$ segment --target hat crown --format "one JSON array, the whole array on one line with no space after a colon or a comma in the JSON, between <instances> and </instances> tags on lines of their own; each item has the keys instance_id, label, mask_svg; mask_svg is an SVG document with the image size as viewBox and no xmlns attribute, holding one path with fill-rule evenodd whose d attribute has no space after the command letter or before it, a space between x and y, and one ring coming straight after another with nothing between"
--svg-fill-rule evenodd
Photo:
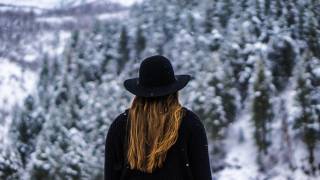
<instances>
[{"instance_id":1,"label":"hat crown","mask_svg":"<svg viewBox=\"0 0 320 180\"><path fill-rule=\"evenodd\" d=\"M152 56L147 58L143 60L140 66L139 73L139 82L141 86L147 87L151 87L167 85L175 82L176 81L174 71L172 66L169 60L165 57L160 55L155 55L157 56Z\"/></svg>"}]
</instances>

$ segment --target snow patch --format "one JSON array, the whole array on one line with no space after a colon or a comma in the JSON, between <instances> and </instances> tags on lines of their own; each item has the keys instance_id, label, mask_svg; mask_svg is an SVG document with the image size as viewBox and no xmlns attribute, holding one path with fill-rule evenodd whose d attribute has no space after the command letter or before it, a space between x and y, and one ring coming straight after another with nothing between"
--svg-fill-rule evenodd
<instances>
[{"instance_id":1,"label":"snow patch","mask_svg":"<svg viewBox=\"0 0 320 180\"><path fill-rule=\"evenodd\" d=\"M228 167L219 172L219 177L224 180L236 180L241 179L245 180L256 179L258 172L256 161L256 154L257 154L255 145L253 141L252 132L253 128L250 122L250 113L243 111L238 120L230 125L229 134L226 140L227 154L225 161ZM243 136L242 140L238 139Z\"/></svg>"},{"instance_id":2,"label":"snow patch","mask_svg":"<svg viewBox=\"0 0 320 180\"><path fill-rule=\"evenodd\" d=\"M52 16L54 17L40 17L36 18L36 21L40 23L58 24L61 25L59 24L68 23L75 23L76 21L76 19L72 16L66 16L58 17Z\"/></svg>"},{"instance_id":3,"label":"snow patch","mask_svg":"<svg viewBox=\"0 0 320 180\"><path fill-rule=\"evenodd\" d=\"M127 9L126 11L122 11L111 13L107 13L99 14L96 18L99 20L104 20L117 19L121 19L125 18L129 16L129 12Z\"/></svg>"},{"instance_id":4,"label":"snow patch","mask_svg":"<svg viewBox=\"0 0 320 180\"><path fill-rule=\"evenodd\" d=\"M10 118L5 112L9 112L16 103L21 104L23 100L30 92L34 90L37 80L37 76L35 72L28 70L24 69L17 64L9 61L8 59L0 59L0 109L3 117L0 123L0 142L5 144L5 138L8 131L11 123Z\"/></svg>"},{"instance_id":5,"label":"snow patch","mask_svg":"<svg viewBox=\"0 0 320 180\"><path fill-rule=\"evenodd\" d=\"M0 59L0 109L9 109L17 102L21 102L26 96L26 95L34 89L36 84L37 78L36 74L32 71L31 71L24 69L17 64L5 59Z\"/></svg>"}]
</instances>

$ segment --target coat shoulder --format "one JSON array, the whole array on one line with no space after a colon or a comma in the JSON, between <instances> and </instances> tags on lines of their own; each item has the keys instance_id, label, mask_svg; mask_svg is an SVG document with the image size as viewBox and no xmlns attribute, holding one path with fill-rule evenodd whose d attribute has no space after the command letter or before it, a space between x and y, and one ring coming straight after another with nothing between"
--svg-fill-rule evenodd
<instances>
[{"instance_id":1,"label":"coat shoulder","mask_svg":"<svg viewBox=\"0 0 320 180\"><path fill-rule=\"evenodd\" d=\"M127 109L125 110L121 113L116 116L116 117L112 122L109 127L108 131L114 132L118 132L122 131L124 125L125 125L128 113L128 110L130 109Z\"/></svg>"},{"instance_id":2,"label":"coat shoulder","mask_svg":"<svg viewBox=\"0 0 320 180\"><path fill-rule=\"evenodd\" d=\"M124 111L117 115L113 122L115 123L119 123L121 121L127 120L126 119L128 115L129 108L125 109Z\"/></svg>"},{"instance_id":3,"label":"coat shoulder","mask_svg":"<svg viewBox=\"0 0 320 180\"><path fill-rule=\"evenodd\" d=\"M195 125L203 124L202 123L202 122L199 117L195 112L188 108L184 107L185 111L185 118L188 124Z\"/></svg>"},{"instance_id":4,"label":"coat shoulder","mask_svg":"<svg viewBox=\"0 0 320 180\"><path fill-rule=\"evenodd\" d=\"M203 123L197 114L193 111L191 109L185 108L186 110L185 118L184 120L188 131L192 133L190 134L196 134L202 131L205 131L205 128Z\"/></svg>"}]
</instances>

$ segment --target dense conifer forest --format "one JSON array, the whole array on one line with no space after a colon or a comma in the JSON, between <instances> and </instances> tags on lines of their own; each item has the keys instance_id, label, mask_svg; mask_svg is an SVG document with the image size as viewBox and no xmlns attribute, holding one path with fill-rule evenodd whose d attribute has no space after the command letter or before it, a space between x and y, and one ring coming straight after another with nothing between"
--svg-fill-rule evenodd
<instances>
[{"instance_id":1,"label":"dense conifer forest","mask_svg":"<svg viewBox=\"0 0 320 180\"><path fill-rule=\"evenodd\" d=\"M109 126L117 115L129 107L133 96L124 90L122 82L127 78L137 76L140 62L147 56L161 54L171 59L177 74L184 73L190 74L195 78L179 93L180 103L196 112L204 124L208 135L211 168L214 179L224 180L235 179L249 180L278 179L298 180L319 179L320 173L320 2L315 0L145 0L129 7L113 6L116 11L108 12L115 15L108 19L106 14L81 15L75 9L73 13L65 13L61 10L39 13L31 11L21 12L0 11L0 23L4 28L0 28L0 50L1 72L4 67L4 62L14 63L26 71L34 73L34 78L26 79L20 83L35 83L25 94L18 102L7 109L7 100L0 103L0 126L3 130L0 139L0 179L51 180L77 180L82 179L99 180L103 179L104 156L104 145ZM4 93L6 84L0 80L1 93Z\"/></svg>"}]
</instances>

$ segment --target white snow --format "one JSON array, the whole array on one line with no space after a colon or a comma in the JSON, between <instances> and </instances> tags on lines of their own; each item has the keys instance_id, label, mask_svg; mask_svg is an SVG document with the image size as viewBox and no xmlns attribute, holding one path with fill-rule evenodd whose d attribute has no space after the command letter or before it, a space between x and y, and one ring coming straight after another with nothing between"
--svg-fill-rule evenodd
<instances>
[{"instance_id":1,"label":"white snow","mask_svg":"<svg viewBox=\"0 0 320 180\"><path fill-rule=\"evenodd\" d=\"M1 0L0 3L13 5L22 6L29 6L43 8L51 8L58 4L60 0Z\"/></svg>"},{"instance_id":2,"label":"white snow","mask_svg":"<svg viewBox=\"0 0 320 180\"><path fill-rule=\"evenodd\" d=\"M68 23L72 23L76 22L76 19L72 16L64 16L60 17L61 16L57 17L39 17L35 20L38 22L42 22L43 24L43 22L51 24L59 24Z\"/></svg>"},{"instance_id":3,"label":"white snow","mask_svg":"<svg viewBox=\"0 0 320 180\"><path fill-rule=\"evenodd\" d=\"M0 109L10 109L12 105L13 105L17 102L21 101L25 96L28 93L35 87L35 83L37 79L37 77L35 73L31 71L21 68L18 64L10 62L9 60L5 59L0 59Z\"/></svg>"},{"instance_id":4,"label":"white snow","mask_svg":"<svg viewBox=\"0 0 320 180\"><path fill-rule=\"evenodd\" d=\"M54 25L60 25L70 23L76 23L80 21L84 18L91 18L92 17L91 16L86 17L66 16L51 16L49 17L43 16L41 17L37 17L36 20L37 22L42 23L46 23ZM95 18L102 21L110 20L115 19L123 19L129 16L129 11L127 10L123 10L125 11L120 11L108 13L104 13L96 15L93 17L92 18Z\"/></svg>"},{"instance_id":5,"label":"white snow","mask_svg":"<svg viewBox=\"0 0 320 180\"><path fill-rule=\"evenodd\" d=\"M12 117L6 116L7 113L11 111L12 107L16 104L20 105L23 103L23 99L35 89L38 79L38 72L25 68L15 62L11 62L10 59L0 58L0 113L3 117L3 119L0 119L0 143L6 143L6 134L10 126ZM55 56L59 55L63 53L65 43L70 36L70 32L62 31L57 32L59 33L41 33L37 36L35 36L36 41L33 43L28 43L25 47L25 53L22 58L23 62L29 63L34 62L39 60L41 53L46 53L50 56ZM58 40L59 44L51 43Z\"/></svg>"},{"instance_id":6,"label":"white snow","mask_svg":"<svg viewBox=\"0 0 320 180\"><path fill-rule=\"evenodd\" d=\"M253 128L250 122L250 113L244 110L235 123L232 123L230 127L228 136L226 142L227 155L225 161L228 165L228 167L221 171L218 175L219 179L226 180L245 180L256 179L258 173L256 161L256 149L255 145L253 141L252 132ZM241 130L243 132L244 142L239 141L240 134Z\"/></svg>"},{"instance_id":7,"label":"white snow","mask_svg":"<svg viewBox=\"0 0 320 180\"><path fill-rule=\"evenodd\" d=\"M320 67L316 67L318 68L313 69L313 71L317 77L320 77Z\"/></svg>"},{"instance_id":8,"label":"white snow","mask_svg":"<svg viewBox=\"0 0 320 180\"><path fill-rule=\"evenodd\" d=\"M0 12L16 11L16 12L20 11L18 12L31 12L31 11L35 13L36 14L41 14L43 11L43 9L32 7L28 7L30 6L25 7L15 6L9 5L7 6L0 6Z\"/></svg>"},{"instance_id":9,"label":"white snow","mask_svg":"<svg viewBox=\"0 0 320 180\"><path fill-rule=\"evenodd\" d=\"M143 0L1 0L0 3L12 5L21 6L28 6L41 8L50 9L59 7L70 6L74 6L78 5L82 3L89 3L99 1L110 2L114 2L119 3L123 5L128 6L132 5L132 4L141 2Z\"/></svg>"},{"instance_id":10,"label":"white snow","mask_svg":"<svg viewBox=\"0 0 320 180\"><path fill-rule=\"evenodd\" d=\"M10 117L5 115L5 112L9 112L15 103L22 104L23 100L35 87L37 80L37 76L35 72L28 70L24 69L17 64L9 61L10 60L1 58L0 61L0 108L3 113L4 118L0 122L0 142L5 143L6 138L5 138L11 122Z\"/></svg>"},{"instance_id":11,"label":"white snow","mask_svg":"<svg viewBox=\"0 0 320 180\"><path fill-rule=\"evenodd\" d=\"M122 11L111 13L107 13L99 14L96 18L100 20L104 20L117 19L123 19L129 16L129 12L127 9L126 11Z\"/></svg>"}]
</instances>

